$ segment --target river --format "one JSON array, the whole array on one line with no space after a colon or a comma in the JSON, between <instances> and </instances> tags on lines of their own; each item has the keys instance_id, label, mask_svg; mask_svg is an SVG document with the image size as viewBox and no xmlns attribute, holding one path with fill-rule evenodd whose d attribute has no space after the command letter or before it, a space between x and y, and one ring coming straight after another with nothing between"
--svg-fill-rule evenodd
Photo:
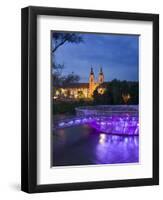
<instances>
[{"instance_id":1,"label":"river","mask_svg":"<svg viewBox=\"0 0 163 200\"><path fill-rule=\"evenodd\" d=\"M72 127L67 128L59 129L53 133L52 140L52 166L58 166L91 165L102 164L137 163L139 162L139 136L123 136L111 135L100 132L92 128L87 125L82 125L78 126Z\"/></svg>"}]
</instances>

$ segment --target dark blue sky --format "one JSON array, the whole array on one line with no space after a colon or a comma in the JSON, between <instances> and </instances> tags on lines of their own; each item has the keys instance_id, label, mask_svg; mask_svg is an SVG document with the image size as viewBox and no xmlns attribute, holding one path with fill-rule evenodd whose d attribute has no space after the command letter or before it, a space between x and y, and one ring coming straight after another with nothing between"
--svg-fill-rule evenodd
<instances>
[{"instance_id":1,"label":"dark blue sky","mask_svg":"<svg viewBox=\"0 0 163 200\"><path fill-rule=\"evenodd\" d=\"M80 76L80 82L88 82L89 74L91 66L93 67L96 79L98 75L100 67L102 66L105 77L105 81L110 81L114 79L136 81L138 80L138 66L139 36L133 35L127 35L105 34L97 34L79 33L82 37L85 42L77 44L71 43L66 43L58 49L55 53L55 58L56 62L60 64L64 64L63 75L66 75L73 72Z\"/></svg>"}]
</instances>

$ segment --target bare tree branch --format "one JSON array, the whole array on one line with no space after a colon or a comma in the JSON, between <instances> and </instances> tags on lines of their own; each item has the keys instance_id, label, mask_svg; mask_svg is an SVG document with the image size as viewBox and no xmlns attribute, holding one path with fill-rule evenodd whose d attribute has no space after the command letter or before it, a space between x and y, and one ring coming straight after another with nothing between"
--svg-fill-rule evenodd
<instances>
[{"instance_id":1,"label":"bare tree branch","mask_svg":"<svg viewBox=\"0 0 163 200\"><path fill-rule=\"evenodd\" d=\"M52 48L52 53L53 53L61 46L66 42L73 43L78 43L83 42L83 40L81 36L74 33L70 34L71 33L55 33L54 32L53 37L55 41L56 45L54 48L53 50Z\"/></svg>"},{"instance_id":2,"label":"bare tree branch","mask_svg":"<svg viewBox=\"0 0 163 200\"><path fill-rule=\"evenodd\" d=\"M67 41L69 40L67 39L66 39L60 43L53 49L52 48L52 53L53 53L62 45Z\"/></svg>"}]
</instances>

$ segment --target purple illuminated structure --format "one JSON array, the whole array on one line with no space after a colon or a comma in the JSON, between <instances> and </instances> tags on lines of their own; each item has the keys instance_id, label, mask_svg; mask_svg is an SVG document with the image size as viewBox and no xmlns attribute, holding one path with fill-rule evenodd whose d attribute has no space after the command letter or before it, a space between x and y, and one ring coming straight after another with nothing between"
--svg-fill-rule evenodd
<instances>
[{"instance_id":1,"label":"purple illuminated structure","mask_svg":"<svg viewBox=\"0 0 163 200\"><path fill-rule=\"evenodd\" d=\"M138 106L132 105L117 105L113 106L107 105L108 106L99 105L101 106L96 106L80 107L76 108L76 116L71 118L67 118L63 120L56 121L54 125L56 129L57 128L63 128L80 125L83 124L87 124L92 127L101 132L109 134L122 135L131 135L129 136L135 135L139 135L139 129L138 110Z\"/></svg>"}]
</instances>

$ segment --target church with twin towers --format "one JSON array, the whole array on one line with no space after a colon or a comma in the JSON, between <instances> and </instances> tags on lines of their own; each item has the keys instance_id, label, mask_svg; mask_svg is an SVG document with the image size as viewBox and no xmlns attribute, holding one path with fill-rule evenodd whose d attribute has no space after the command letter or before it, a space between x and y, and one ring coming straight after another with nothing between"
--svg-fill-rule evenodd
<instances>
[{"instance_id":1,"label":"church with twin towers","mask_svg":"<svg viewBox=\"0 0 163 200\"><path fill-rule=\"evenodd\" d=\"M96 78L92 67L91 66L90 72L88 78L88 82L86 83L75 83L62 86L55 88L54 94L54 98L63 98L78 99L83 98L87 99L88 98L92 98L94 92L97 88L97 92L100 94L103 94L106 88L108 83L106 82L104 82L104 74L102 68L102 66L99 70L98 76L96 80Z\"/></svg>"}]
</instances>

